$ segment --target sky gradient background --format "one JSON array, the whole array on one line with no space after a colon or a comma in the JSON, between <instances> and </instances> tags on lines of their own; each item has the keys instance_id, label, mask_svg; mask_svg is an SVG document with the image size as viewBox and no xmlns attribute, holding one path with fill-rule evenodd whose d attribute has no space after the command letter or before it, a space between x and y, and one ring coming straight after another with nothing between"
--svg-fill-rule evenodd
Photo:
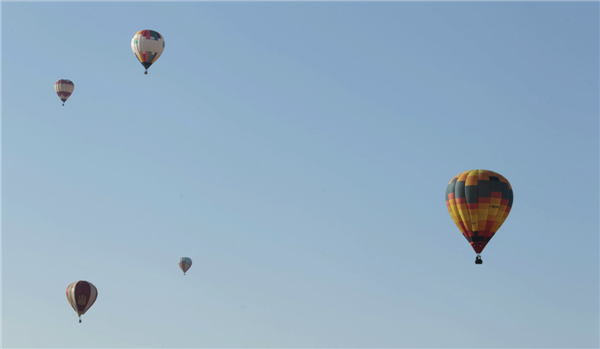
<instances>
[{"instance_id":1,"label":"sky gradient background","mask_svg":"<svg viewBox=\"0 0 600 349\"><path fill-rule=\"evenodd\" d=\"M367 3L162 3L2 2L2 346L8 348L257 347L435 347L574 348L599 346L599 3L473 3ZM443 199L447 184L456 174L473 169L490 169L508 178L516 196L510 216L482 254L484 264L474 265L475 254L452 221ZM141 29L154 29L165 37L165 51L147 74L130 49L131 37ZM98 300L79 323L64 294L68 285L77 280L91 281L98 289ZM72 79L76 89L63 108L54 90L55 80ZM194 260L185 277L176 265L182 255Z\"/></svg>"}]
</instances>

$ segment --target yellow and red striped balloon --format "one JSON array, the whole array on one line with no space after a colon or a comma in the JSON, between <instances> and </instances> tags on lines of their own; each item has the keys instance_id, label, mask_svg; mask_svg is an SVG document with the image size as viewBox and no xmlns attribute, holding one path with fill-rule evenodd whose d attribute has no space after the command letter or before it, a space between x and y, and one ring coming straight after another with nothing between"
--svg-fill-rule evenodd
<instances>
[{"instance_id":1,"label":"yellow and red striped balloon","mask_svg":"<svg viewBox=\"0 0 600 349\"><path fill-rule=\"evenodd\" d=\"M462 173L454 177L450 182L446 191L446 205L454 222L478 255L482 251L504 222L511 210L513 199L512 187L506 178L499 174L488 170L470 170Z\"/></svg>"}]
</instances>

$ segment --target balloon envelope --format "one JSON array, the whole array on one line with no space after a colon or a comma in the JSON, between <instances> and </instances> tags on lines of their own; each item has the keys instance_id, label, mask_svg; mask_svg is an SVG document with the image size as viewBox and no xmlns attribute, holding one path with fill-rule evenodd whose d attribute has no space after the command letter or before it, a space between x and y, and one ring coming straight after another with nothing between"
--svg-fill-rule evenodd
<instances>
[{"instance_id":1,"label":"balloon envelope","mask_svg":"<svg viewBox=\"0 0 600 349\"><path fill-rule=\"evenodd\" d=\"M513 201L513 192L510 183L500 174L486 170L470 170L462 173L452 179L449 184L446 191L446 204L452 219L467 240L479 255L506 219L511 209Z\"/></svg>"},{"instance_id":2,"label":"balloon envelope","mask_svg":"<svg viewBox=\"0 0 600 349\"><path fill-rule=\"evenodd\" d=\"M74 90L74 86L73 82L67 79L59 79L55 84L55 90L57 94L63 103L63 105L73 92Z\"/></svg>"},{"instance_id":3,"label":"balloon envelope","mask_svg":"<svg viewBox=\"0 0 600 349\"><path fill-rule=\"evenodd\" d=\"M134 35L131 44L132 50L140 62L147 70L161 55L164 49L165 44L164 39L158 32L150 30L141 30Z\"/></svg>"},{"instance_id":4,"label":"balloon envelope","mask_svg":"<svg viewBox=\"0 0 600 349\"><path fill-rule=\"evenodd\" d=\"M68 287L66 293L68 301L76 312L79 317L87 312L94 303L97 297L98 293L96 288L92 283L85 281L81 280L72 283Z\"/></svg>"},{"instance_id":5,"label":"balloon envelope","mask_svg":"<svg viewBox=\"0 0 600 349\"><path fill-rule=\"evenodd\" d=\"M190 258L186 257L182 257L179 261L179 266L180 268L184 273L185 276L185 272L190 268L192 264L192 260Z\"/></svg>"}]
</instances>

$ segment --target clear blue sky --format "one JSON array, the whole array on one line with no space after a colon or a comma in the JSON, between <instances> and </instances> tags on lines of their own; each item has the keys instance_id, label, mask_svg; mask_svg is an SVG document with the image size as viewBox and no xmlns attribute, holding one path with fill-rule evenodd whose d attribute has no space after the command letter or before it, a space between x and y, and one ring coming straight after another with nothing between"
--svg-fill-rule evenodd
<instances>
[{"instance_id":1,"label":"clear blue sky","mask_svg":"<svg viewBox=\"0 0 600 349\"><path fill-rule=\"evenodd\" d=\"M2 346L7 348L260 347L276 348L303 347L574 348L599 346L599 6L598 2L454 2L168 3L2 2ZM475 254L452 221L443 199L447 184L456 174L473 169L488 169L502 174L511 182L515 197L511 215L482 254L484 265L474 265ZM146 74L130 48L131 37L141 29L154 29L165 37L165 52ZM68 285L77 280L91 281L98 289L98 300L79 323L64 294ZM76 89L64 108L54 90L55 80L72 79ZM193 259L192 267L184 277L176 264L182 255Z\"/></svg>"}]
</instances>

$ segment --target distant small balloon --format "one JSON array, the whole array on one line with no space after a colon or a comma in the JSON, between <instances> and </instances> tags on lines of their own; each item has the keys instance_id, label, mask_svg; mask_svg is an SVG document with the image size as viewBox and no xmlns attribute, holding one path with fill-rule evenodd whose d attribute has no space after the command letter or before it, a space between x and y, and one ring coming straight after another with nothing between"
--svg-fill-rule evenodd
<instances>
[{"instance_id":1,"label":"distant small balloon","mask_svg":"<svg viewBox=\"0 0 600 349\"><path fill-rule=\"evenodd\" d=\"M73 82L67 79L59 79L55 84L55 90L57 94L63 103L62 105L64 106L64 104L74 91L74 86Z\"/></svg>"},{"instance_id":2,"label":"distant small balloon","mask_svg":"<svg viewBox=\"0 0 600 349\"><path fill-rule=\"evenodd\" d=\"M79 318L79 322L81 323L81 315L85 314L94 303L96 299L98 294L97 290L95 286L89 282L80 280L69 285L66 292L67 298L70 304L76 312Z\"/></svg>"},{"instance_id":3,"label":"distant small balloon","mask_svg":"<svg viewBox=\"0 0 600 349\"><path fill-rule=\"evenodd\" d=\"M179 265L180 269L184 272L184 276L191 266L192 265L192 261L190 258L186 257L182 257L179 261Z\"/></svg>"}]
</instances>

